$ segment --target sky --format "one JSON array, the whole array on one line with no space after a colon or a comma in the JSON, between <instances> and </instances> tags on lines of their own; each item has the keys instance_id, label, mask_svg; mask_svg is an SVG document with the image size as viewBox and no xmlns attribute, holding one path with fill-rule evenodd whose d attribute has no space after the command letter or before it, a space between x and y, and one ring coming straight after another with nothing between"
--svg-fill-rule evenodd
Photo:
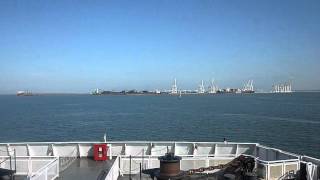
<instances>
[{"instance_id":1,"label":"sky","mask_svg":"<svg viewBox=\"0 0 320 180\"><path fill-rule=\"evenodd\" d=\"M124 1L120 0L82 1L26 1L4 0L0 3L0 94L14 93L19 90L30 90L34 92L56 92L85 93L97 88L108 90L135 89L147 90L162 89L170 89L173 79L177 77L178 89L196 89L202 79L206 86L213 77L219 87L242 87L245 81L252 79L257 90L270 90L273 84L292 80L294 89L305 90L320 89L320 1L282 0L167 0Z\"/></svg>"}]
</instances>

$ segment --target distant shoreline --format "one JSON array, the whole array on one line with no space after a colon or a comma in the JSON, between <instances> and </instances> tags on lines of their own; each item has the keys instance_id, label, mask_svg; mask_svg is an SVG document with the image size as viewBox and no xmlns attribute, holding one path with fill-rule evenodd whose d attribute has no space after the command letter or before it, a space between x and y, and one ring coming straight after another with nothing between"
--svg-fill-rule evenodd
<instances>
[{"instance_id":1,"label":"distant shoreline","mask_svg":"<svg viewBox=\"0 0 320 180\"><path fill-rule=\"evenodd\" d=\"M101 96L179 96L179 94L161 93L160 94L154 93L133 93L119 94L100 94L96 95L89 93L35 93L30 96L50 96L69 95L82 95ZM211 93L213 94L207 93L202 94L192 93L183 93L180 95L194 95L198 96L211 95L223 95L227 94L228 96L229 94L231 95L235 94L240 95L260 94L292 94L290 93L281 93L263 92L256 92L254 93ZM320 90L296 90L291 93L320 93ZM12 95L16 96L16 94L0 94L1 95Z\"/></svg>"}]
</instances>

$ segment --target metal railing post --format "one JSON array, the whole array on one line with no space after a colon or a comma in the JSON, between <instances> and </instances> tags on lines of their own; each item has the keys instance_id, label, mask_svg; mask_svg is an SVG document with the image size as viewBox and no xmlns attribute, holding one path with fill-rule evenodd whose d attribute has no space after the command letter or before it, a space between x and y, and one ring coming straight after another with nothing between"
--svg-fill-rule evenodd
<instances>
[{"instance_id":1,"label":"metal railing post","mask_svg":"<svg viewBox=\"0 0 320 180\"><path fill-rule=\"evenodd\" d=\"M9 162L10 166L10 170L12 170L12 158L10 154L9 158L10 164Z\"/></svg>"},{"instance_id":2,"label":"metal railing post","mask_svg":"<svg viewBox=\"0 0 320 180\"><path fill-rule=\"evenodd\" d=\"M140 162L140 180L141 180L142 172L142 167Z\"/></svg>"},{"instance_id":3,"label":"metal railing post","mask_svg":"<svg viewBox=\"0 0 320 180\"><path fill-rule=\"evenodd\" d=\"M59 178L59 160L60 159L56 158L56 167L57 175Z\"/></svg>"},{"instance_id":4,"label":"metal railing post","mask_svg":"<svg viewBox=\"0 0 320 180\"><path fill-rule=\"evenodd\" d=\"M17 169L17 164L16 161L17 163L16 159L17 161L16 156L16 149L14 149L14 153L15 163L15 173Z\"/></svg>"},{"instance_id":5,"label":"metal railing post","mask_svg":"<svg viewBox=\"0 0 320 180\"><path fill-rule=\"evenodd\" d=\"M32 169L33 169L32 165L32 161L31 157L29 157L28 161L29 171L29 172L32 176Z\"/></svg>"},{"instance_id":6,"label":"metal railing post","mask_svg":"<svg viewBox=\"0 0 320 180\"><path fill-rule=\"evenodd\" d=\"M142 169L144 169L144 149L142 149Z\"/></svg>"},{"instance_id":7,"label":"metal railing post","mask_svg":"<svg viewBox=\"0 0 320 180\"><path fill-rule=\"evenodd\" d=\"M130 158L129 163L129 180L131 180L131 155L128 157Z\"/></svg>"},{"instance_id":8,"label":"metal railing post","mask_svg":"<svg viewBox=\"0 0 320 180\"><path fill-rule=\"evenodd\" d=\"M45 173L45 180L48 180L48 168L46 166Z\"/></svg>"}]
</instances>

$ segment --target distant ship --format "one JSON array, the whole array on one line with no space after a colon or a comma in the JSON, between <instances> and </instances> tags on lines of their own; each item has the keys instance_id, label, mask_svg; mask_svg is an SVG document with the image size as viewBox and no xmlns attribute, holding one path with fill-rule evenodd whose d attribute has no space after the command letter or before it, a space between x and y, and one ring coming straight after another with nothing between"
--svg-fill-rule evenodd
<instances>
[{"instance_id":1,"label":"distant ship","mask_svg":"<svg viewBox=\"0 0 320 180\"><path fill-rule=\"evenodd\" d=\"M242 89L238 88L232 88L220 89L216 87L215 89L216 93L221 94L238 94L245 93L243 94L251 93L255 93L253 85L253 80L249 80L249 81L245 83L243 88ZM209 92L207 93L209 93L213 92L209 90Z\"/></svg>"},{"instance_id":2,"label":"distant ship","mask_svg":"<svg viewBox=\"0 0 320 180\"><path fill-rule=\"evenodd\" d=\"M32 96L33 95L31 91L18 91L17 94L17 96Z\"/></svg>"},{"instance_id":3,"label":"distant ship","mask_svg":"<svg viewBox=\"0 0 320 180\"><path fill-rule=\"evenodd\" d=\"M97 88L97 89L92 92L91 94L94 95L102 95L102 91L99 91L101 90Z\"/></svg>"}]
</instances>

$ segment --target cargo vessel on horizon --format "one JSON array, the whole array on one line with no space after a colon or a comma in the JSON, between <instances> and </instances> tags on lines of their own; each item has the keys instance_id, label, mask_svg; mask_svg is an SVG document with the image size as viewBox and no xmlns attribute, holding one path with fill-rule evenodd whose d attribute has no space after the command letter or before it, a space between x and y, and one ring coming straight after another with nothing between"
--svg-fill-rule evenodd
<instances>
[{"instance_id":1,"label":"cargo vessel on horizon","mask_svg":"<svg viewBox=\"0 0 320 180\"><path fill-rule=\"evenodd\" d=\"M28 91L19 91L15 94L18 96L31 96L34 94L32 92L27 90Z\"/></svg>"}]
</instances>

